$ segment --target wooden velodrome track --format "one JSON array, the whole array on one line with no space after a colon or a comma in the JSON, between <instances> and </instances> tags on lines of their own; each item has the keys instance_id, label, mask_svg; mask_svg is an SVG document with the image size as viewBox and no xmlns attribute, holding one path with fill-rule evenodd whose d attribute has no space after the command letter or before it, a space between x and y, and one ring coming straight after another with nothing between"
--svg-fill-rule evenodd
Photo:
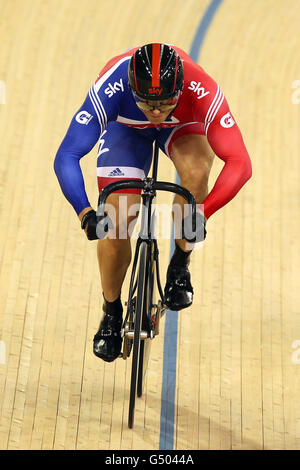
<instances>
[{"instance_id":1,"label":"wooden velodrome track","mask_svg":"<svg viewBox=\"0 0 300 470\"><path fill-rule=\"evenodd\" d=\"M0 70L1 92L0 117L0 209L1 213L0 250L0 449L161 449L161 392L163 380L164 327L152 347L145 398L138 399L134 430L127 429L130 360L106 364L92 354L92 341L100 319L101 295L95 244L86 240L74 212L61 193L53 169L54 157L71 119L100 70L109 58L135 45L156 41L174 43L189 52L198 27L210 1L206 0L173 1L117 0L0 0ZM298 0L224 0L218 8L206 34L199 59L202 66L220 83L242 132L253 163L253 177L233 201L209 219L207 239L203 248L194 253L191 268L196 295L193 307L179 313L176 357L172 359L177 370L172 435L164 445L176 449L300 449L300 245L300 180L299 125L300 99L299 28L300 4ZM81 163L90 201L97 201L95 148ZM170 241L166 237L160 241L161 267L163 280L170 254ZM159 173L161 179L176 180L173 165L161 155ZM210 183L211 187L223 164L216 157Z\"/></svg>"}]
</instances>

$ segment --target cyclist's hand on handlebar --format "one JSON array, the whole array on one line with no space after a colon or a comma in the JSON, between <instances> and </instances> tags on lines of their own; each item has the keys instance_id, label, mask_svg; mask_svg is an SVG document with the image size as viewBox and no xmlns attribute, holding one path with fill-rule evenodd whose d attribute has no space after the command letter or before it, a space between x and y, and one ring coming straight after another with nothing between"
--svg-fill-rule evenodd
<instances>
[{"instance_id":1,"label":"cyclist's hand on handlebar","mask_svg":"<svg viewBox=\"0 0 300 470\"><path fill-rule=\"evenodd\" d=\"M91 209L83 215L81 222L81 228L85 231L86 235L89 240L93 240L98 239L98 237L96 233L97 220L96 213L93 209Z\"/></svg>"},{"instance_id":2,"label":"cyclist's hand on handlebar","mask_svg":"<svg viewBox=\"0 0 300 470\"><path fill-rule=\"evenodd\" d=\"M110 228L112 228L112 224L111 220L108 215L104 212L104 216L97 216L96 212L92 209L83 215L81 222L81 227L85 232L89 240L103 239L106 235Z\"/></svg>"},{"instance_id":3,"label":"cyclist's hand on handlebar","mask_svg":"<svg viewBox=\"0 0 300 470\"><path fill-rule=\"evenodd\" d=\"M192 215L190 214L183 219L182 226L182 230L183 238L190 243L197 243L203 241L206 237L207 232L206 231L206 220L203 214L199 212L196 212L196 227L193 232L192 225Z\"/></svg>"}]
</instances>

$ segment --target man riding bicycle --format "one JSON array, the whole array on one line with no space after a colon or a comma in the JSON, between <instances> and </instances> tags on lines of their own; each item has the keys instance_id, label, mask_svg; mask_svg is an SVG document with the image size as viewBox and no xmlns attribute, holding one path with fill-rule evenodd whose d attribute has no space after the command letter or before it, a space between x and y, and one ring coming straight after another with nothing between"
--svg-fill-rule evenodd
<instances>
[{"instance_id":1,"label":"man riding bicycle","mask_svg":"<svg viewBox=\"0 0 300 470\"><path fill-rule=\"evenodd\" d=\"M83 104L74 117L55 158L54 166L62 191L75 210L89 240L97 239L97 216L87 197L79 160L89 152L99 140L97 171L99 191L109 183L124 179L142 179L147 176L151 163L153 142L157 141L160 148L172 161L180 178L180 183L194 195L202 227L203 239L206 233L206 222L209 217L233 198L252 175L251 162L239 129L229 109L225 96L217 83L180 48L160 43L154 43L139 47L135 47L110 60L102 70L89 92ZM121 299L121 291L124 279L131 260L130 236L113 238L98 239L97 252L104 300L103 305L104 315L94 339L94 354L110 363L120 355L122 340L120 333L123 309ZM190 306L193 300L193 291L189 270L191 248L183 238L176 238L174 251L167 272L164 302L169 309L177 311ZM116 209L117 235L124 223L127 228L133 217L119 212L119 198L126 193L128 207L140 202L139 190L127 190L122 193L118 192L110 195L107 202ZM215 153L225 163L212 189L208 193L208 180ZM184 200L176 194L173 202L183 209Z\"/></svg>"}]
</instances>

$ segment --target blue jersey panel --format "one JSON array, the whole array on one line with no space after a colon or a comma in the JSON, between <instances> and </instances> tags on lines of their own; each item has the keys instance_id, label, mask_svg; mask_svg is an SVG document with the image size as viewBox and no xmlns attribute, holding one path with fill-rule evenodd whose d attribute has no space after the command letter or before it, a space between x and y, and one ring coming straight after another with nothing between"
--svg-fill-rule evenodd
<instances>
[{"instance_id":1,"label":"blue jersey panel","mask_svg":"<svg viewBox=\"0 0 300 470\"><path fill-rule=\"evenodd\" d=\"M151 166L153 142L157 135L158 131L154 129L139 130L125 126L116 122L110 122L101 137L98 154L97 164L98 168L102 167L123 167L142 170L146 176ZM123 176L129 176L125 174Z\"/></svg>"}]
</instances>

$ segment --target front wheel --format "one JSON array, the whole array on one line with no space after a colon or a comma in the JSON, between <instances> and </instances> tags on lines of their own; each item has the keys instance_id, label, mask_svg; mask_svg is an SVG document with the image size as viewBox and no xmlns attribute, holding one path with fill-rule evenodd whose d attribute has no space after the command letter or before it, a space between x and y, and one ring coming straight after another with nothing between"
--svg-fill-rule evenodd
<instances>
[{"instance_id":1,"label":"front wheel","mask_svg":"<svg viewBox=\"0 0 300 470\"><path fill-rule=\"evenodd\" d=\"M144 295L144 304L142 322L142 329L150 333L151 331L154 335L154 329L152 324L151 315L154 291L155 282L154 282L156 266L154 256L154 244L152 243L148 245L147 256L147 265L145 282ZM138 380L137 389L137 393L138 397L142 397L145 378L149 360L151 347L152 337L149 336L141 342L139 364Z\"/></svg>"},{"instance_id":2,"label":"front wheel","mask_svg":"<svg viewBox=\"0 0 300 470\"><path fill-rule=\"evenodd\" d=\"M143 312L145 302L144 298L146 289L145 288L148 246L144 241L140 247L139 263L137 277L137 283L136 304L134 324L134 333L132 353L132 358L131 379L130 386L129 409L128 426L132 429L134 422L134 417L135 403L137 392L137 388L139 371L139 367L141 346L141 332Z\"/></svg>"}]
</instances>

